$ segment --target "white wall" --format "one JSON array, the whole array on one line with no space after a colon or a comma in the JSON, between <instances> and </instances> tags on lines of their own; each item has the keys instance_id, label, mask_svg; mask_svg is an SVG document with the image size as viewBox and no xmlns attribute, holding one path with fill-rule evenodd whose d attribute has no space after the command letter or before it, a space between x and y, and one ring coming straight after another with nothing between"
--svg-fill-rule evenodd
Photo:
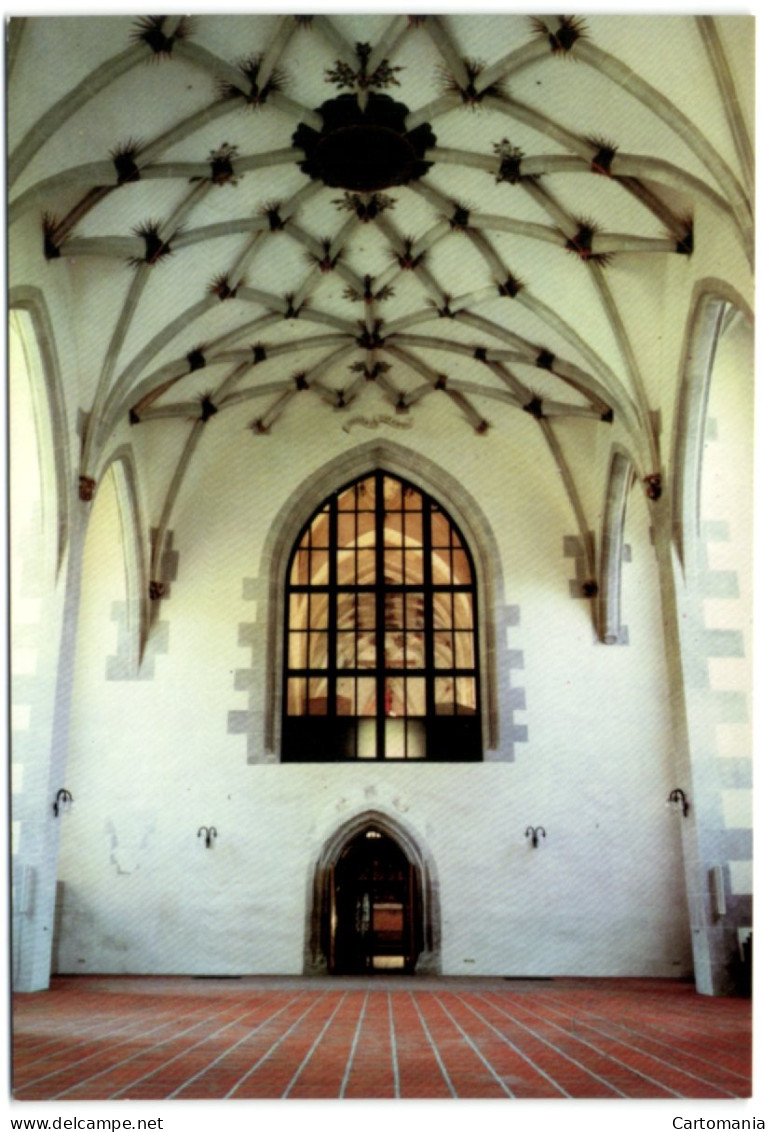
<instances>
[{"instance_id":1,"label":"white wall","mask_svg":"<svg viewBox=\"0 0 776 1132\"><path fill-rule=\"evenodd\" d=\"M708 657L709 686L718 703L716 715L715 748L721 766L722 810L729 895L734 898L752 896L752 707L753 651L752 538L753 430L754 390L751 382L753 337L751 330L739 315L722 335L716 354L709 395L700 504L701 534L709 579L702 610L704 628L711 633L727 634L741 645L728 649L729 655Z\"/></svg>"},{"instance_id":2,"label":"white wall","mask_svg":"<svg viewBox=\"0 0 776 1132\"><path fill-rule=\"evenodd\" d=\"M499 721L504 736L516 724L527 726L527 740L513 743L513 761L465 765L247 765L245 736L227 732L229 712L247 709L248 691L235 691L234 674L248 664L239 624L267 626L268 589L255 602L243 599L243 580L260 578L262 556L294 491L322 462L371 438L302 398L268 436L258 438L215 417L204 440L210 459L184 488L198 503L180 506L186 521L172 521L179 568L150 645L159 647L137 680L106 679L106 663L116 651L119 627L110 610L125 597L117 518L106 481L94 506L87 547L68 784L77 802L63 820L60 874L66 892L57 962L59 972L299 973L304 957L306 891L323 844L338 826L366 809L384 810L429 848L440 886L442 971L447 974L687 975L690 965L676 817L664 805L673 781L655 565L643 496L633 493L626 536L633 559L622 568L628 645L604 646L595 640L589 603L569 596L575 561L564 556L564 537L576 534L570 509L563 510L536 424L526 417L519 448L498 433L476 438L452 407L420 424L389 437L422 452L475 496L498 542L506 608L519 606L519 624L508 629L508 646L524 655L508 681L525 689L525 709ZM548 838L534 851L524 835L527 824L545 826ZM212 850L196 834L202 824L219 831Z\"/></svg>"}]
</instances>

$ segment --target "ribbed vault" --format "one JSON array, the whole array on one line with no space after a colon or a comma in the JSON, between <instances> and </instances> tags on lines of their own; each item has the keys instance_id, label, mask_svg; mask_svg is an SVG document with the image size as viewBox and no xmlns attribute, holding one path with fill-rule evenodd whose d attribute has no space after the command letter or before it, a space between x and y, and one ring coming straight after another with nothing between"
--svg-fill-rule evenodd
<instances>
[{"instance_id":1,"label":"ribbed vault","mask_svg":"<svg viewBox=\"0 0 776 1132\"><path fill-rule=\"evenodd\" d=\"M694 18L341 15L87 17L13 20L9 54L9 213L12 283L36 285L71 313L81 359L79 373L67 375L71 407L80 409L80 499L87 502L114 452L133 445L147 526L155 531L147 556L152 598L159 596L160 559L181 489L213 430L251 430L259 439L293 427L297 400L316 399L324 430L340 412L376 403L401 420L445 412L452 445L465 435L512 429L517 446L536 430L583 533L593 594L596 560L586 536L601 499L586 496L583 452L601 429L617 436L649 498L660 495L667 455L658 419L674 407L664 385L678 382L678 359L665 346L665 370L646 369L640 355L653 298L685 271L687 296L695 284L692 261L716 239L736 285L752 254L750 92L734 82L751 47L749 22ZM570 424L582 440L567 446Z\"/></svg>"}]
</instances>

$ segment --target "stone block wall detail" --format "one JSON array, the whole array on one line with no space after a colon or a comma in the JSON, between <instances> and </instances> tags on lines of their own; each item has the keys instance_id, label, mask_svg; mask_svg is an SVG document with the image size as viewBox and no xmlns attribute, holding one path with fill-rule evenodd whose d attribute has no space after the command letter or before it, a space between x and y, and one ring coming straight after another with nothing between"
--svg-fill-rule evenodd
<instances>
[{"instance_id":1,"label":"stone block wall detail","mask_svg":"<svg viewBox=\"0 0 776 1132\"><path fill-rule=\"evenodd\" d=\"M753 779L751 749L751 722L745 682L747 648L744 619L747 615L742 599L739 575L736 569L713 569L709 563L724 558L727 543L732 561L736 558L729 525L726 521L714 520L701 522L698 559L699 573L698 583L702 603L709 602L718 616L724 616L727 627L707 627L708 615L704 616L702 643L709 674L709 703L716 743L715 758L720 794L721 827L715 841L724 880L725 906L724 922L730 926L729 950L735 954L734 926L752 925L752 874L753 840L751 805Z\"/></svg>"},{"instance_id":2,"label":"stone block wall detail","mask_svg":"<svg viewBox=\"0 0 776 1132\"><path fill-rule=\"evenodd\" d=\"M234 690L248 692L248 708L244 710L233 710L228 713L227 730L229 734L246 736L247 764L276 763L280 760L276 751L268 751L264 739L263 689L262 672L262 653L264 639L255 616L253 621L240 622L238 626L238 643L242 647L250 650L250 664L235 671ZM257 576L243 579L243 599L255 605L260 600L260 581Z\"/></svg>"},{"instance_id":3,"label":"stone block wall detail","mask_svg":"<svg viewBox=\"0 0 776 1132\"><path fill-rule=\"evenodd\" d=\"M527 700L524 678L525 660L523 650L513 646L519 638L520 612L520 605L504 605L502 621L505 641L498 684L499 688L500 716L505 741L500 746L506 753L502 761L508 761L516 755L516 744L526 744L529 740L529 730L526 722Z\"/></svg>"}]
</instances>

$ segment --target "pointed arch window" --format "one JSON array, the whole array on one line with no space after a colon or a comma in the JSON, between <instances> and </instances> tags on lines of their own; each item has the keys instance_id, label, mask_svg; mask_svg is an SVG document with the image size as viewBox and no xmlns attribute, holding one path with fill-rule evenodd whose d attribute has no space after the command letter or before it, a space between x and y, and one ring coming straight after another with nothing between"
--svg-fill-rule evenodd
<instances>
[{"instance_id":1,"label":"pointed arch window","mask_svg":"<svg viewBox=\"0 0 776 1132\"><path fill-rule=\"evenodd\" d=\"M311 517L294 545L287 571L285 601L284 698L282 761L402 760L475 761L482 759L476 579L471 555L455 523L432 497L399 477L378 471L354 481L330 496Z\"/></svg>"}]
</instances>

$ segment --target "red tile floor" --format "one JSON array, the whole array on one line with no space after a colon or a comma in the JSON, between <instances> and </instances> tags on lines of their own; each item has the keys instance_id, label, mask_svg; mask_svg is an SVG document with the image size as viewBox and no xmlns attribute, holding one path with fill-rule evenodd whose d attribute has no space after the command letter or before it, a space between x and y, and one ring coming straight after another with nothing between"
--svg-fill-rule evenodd
<instances>
[{"instance_id":1,"label":"red tile floor","mask_svg":"<svg viewBox=\"0 0 776 1132\"><path fill-rule=\"evenodd\" d=\"M220 979L80 976L54 978L50 990L13 998L13 1094L16 1100L58 1100L276 1098L606 1098L743 1098L751 1096L749 1000L698 996L688 982L653 979L561 979L543 980L412 978L337 979L265 978Z\"/></svg>"}]
</instances>

